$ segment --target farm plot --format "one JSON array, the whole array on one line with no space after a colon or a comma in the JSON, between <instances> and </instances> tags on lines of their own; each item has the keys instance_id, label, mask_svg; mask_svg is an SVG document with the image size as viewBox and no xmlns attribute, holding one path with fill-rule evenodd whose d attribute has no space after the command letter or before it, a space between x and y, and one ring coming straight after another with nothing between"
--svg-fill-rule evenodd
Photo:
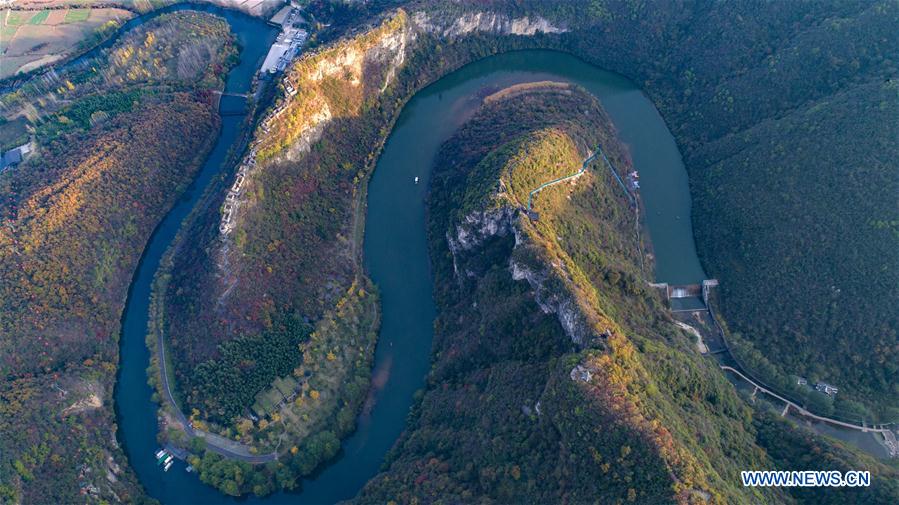
<instances>
[{"instance_id":1,"label":"farm plot","mask_svg":"<svg viewBox=\"0 0 899 505\"><path fill-rule=\"evenodd\" d=\"M69 56L99 40L105 34L134 15L129 11L111 8L83 8L75 9L0 11L0 78L4 78L20 72L26 72Z\"/></svg>"}]
</instances>

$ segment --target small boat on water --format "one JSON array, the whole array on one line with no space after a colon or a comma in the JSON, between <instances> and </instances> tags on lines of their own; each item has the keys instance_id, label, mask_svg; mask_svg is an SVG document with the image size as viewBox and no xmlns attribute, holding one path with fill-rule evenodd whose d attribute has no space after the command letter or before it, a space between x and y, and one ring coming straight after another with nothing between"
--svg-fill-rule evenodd
<instances>
[{"instance_id":1,"label":"small boat on water","mask_svg":"<svg viewBox=\"0 0 899 505\"><path fill-rule=\"evenodd\" d=\"M165 451L161 449L155 453L155 457L158 459L162 458L162 457L165 453Z\"/></svg>"},{"instance_id":2,"label":"small boat on water","mask_svg":"<svg viewBox=\"0 0 899 505\"><path fill-rule=\"evenodd\" d=\"M166 471L167 472L170 468L174 462L171 460L167 462L164 467L164 471Z\"/></svg>"},{"instance_id":3,"label":"small boat on water","mask_svg":"<svg viewBox=\"0 0 899 505\"><path fill-rule=\"evenodd\" d=\"M414 183L417 184L418 184L419 180L419 178L417 175L414 179Z\"/></svg>"},{"instance_id":4,"label":"small boat on water","mask_svg":"<svg viewBox=\"0 0 899 505\"><path fill-rule=\"evenodd\" d=\"M191 473L195 470L193 466L192 465L188 465L185 470L187 471L185 472Z\"/></svg>"}]
</instances>

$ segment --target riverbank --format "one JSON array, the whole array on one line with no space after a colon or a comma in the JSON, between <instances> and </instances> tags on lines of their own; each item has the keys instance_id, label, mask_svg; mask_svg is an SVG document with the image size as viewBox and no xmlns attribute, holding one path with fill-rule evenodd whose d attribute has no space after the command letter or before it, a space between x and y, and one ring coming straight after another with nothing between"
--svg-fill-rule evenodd
<instances>
[{"instance_id":1,"label":"riverbank","mask_svg":"<svg viewBox=\"0 0 899 505\"><path fill-rule=\"evenodd\" d=\"M427 205L427 232L437 313L430 368L424 392L418 394L407 427L379 475L367 484L358 501L426 501L433 492L450 501L474 502L487 499L505 503L599 500L649 502L676 501L675 492L737 504L743 495L731 477L739 466L760 464L749 451L726 458L728 444L752 444L738 414L740 402L716 376L695 395L671 394L686 387L684 376L705 375L709 367L684 339L663 337L672 330L656 293L646 286L641 270L630 199L604 162L596 163L573 182L551 186L534 199L531 210L539 213L537 220L523 210L534 186L570 173L599 144L614 165L629 171L628 153L596 98L574 85L570 94L528 86L529 93L508 101L474 105L476 112L437 149ZM414 132L405 147L421 146L423 134L447 116L421 109L403 124ZM524 80L498 85L495 75L478 84L501 87L546 79L569 82L595 76L596 68L585 74L519 75ZM728 435L708 440L699 449L694 431L697 424ZM436 97L440 112L454 108L455 88ZM540 52L528 52L527 61L539 68ZM722 390L714 409L704 398ZM671 365L689 373L667 373ZM571 72L574 61L561 64Z\"/></svg>"},{"instance_id":2,"label":"riverbank","mask_svg":"<svg viewBox=\"0 0 899 505\"><path fill-rule=\"evenodd\" d=\"M3 416L0 444L9 461L22 460L22 472L7 473L8 463L0 464L0 496L12 487L12 500L30 503L70 502L83 495L98 500L127 500L140 492L113 433L116 422L112 406L119 351L120 323L131 279L155 229L199 170L219 131L219 117L207 92L223 83L220 71L236 52L226 21L206 14L177 13L144 24L92 62L92 69L58 73L30 103L34 156L0 175L4 226L0 235L0 368L7 379L0 387L4 399L13 387L18 405ZM197 57L178 66L175 47L195 47ZM32 461L27 454L46 443L45 455ZM135 45L141 47L140 55L130 52ZM155 73L145 74L151 60ZM4 101L23 97L3 95Z\"/></svg>"}]
</instances>

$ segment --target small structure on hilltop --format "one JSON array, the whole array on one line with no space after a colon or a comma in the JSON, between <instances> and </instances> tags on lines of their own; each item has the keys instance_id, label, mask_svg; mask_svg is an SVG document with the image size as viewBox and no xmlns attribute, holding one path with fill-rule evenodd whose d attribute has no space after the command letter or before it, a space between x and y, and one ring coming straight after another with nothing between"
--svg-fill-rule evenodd
<instances>
[{"instance_id":1,"label":"small structure on hilltop","mask_svg":"<svg viewBox=\"0 0 899 505\"><path fill-rule=\"evenodd\" d=\"M592 372L588 369L581 365L577 365L572 369L570 373L570 377L572 381L576 381L589 382L592 378Z\"/></svg>"}]
</instances>

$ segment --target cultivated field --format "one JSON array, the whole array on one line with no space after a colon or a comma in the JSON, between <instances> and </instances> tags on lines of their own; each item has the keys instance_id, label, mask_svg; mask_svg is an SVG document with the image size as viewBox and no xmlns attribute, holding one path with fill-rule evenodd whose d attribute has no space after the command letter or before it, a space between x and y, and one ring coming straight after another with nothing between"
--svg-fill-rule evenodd
<instances>
[{"instance_id":1,"label":"cultivated field","mask_svg":"<svg viewBox=\"0 0 899 505\"><path fill-rule=\"evenodd\" d=\"M174 3L176 0L20 0L14 3L18 10L6 9L0 11L0 79L22 72L26 72L64 58L96 43L110 33L115 27L138 13L142 13ZM205 0L210 3L242 11L255 16L268 17L284 4L283 0ZM112 4L122 8L109 8Z\"/></svg>"},{"instance_id":2,"label":"cultivated field","mask_svg":"<svg viewBox=\"0 0 899 505\"><path fill-rule=\"evenodd\" d=\"M0 10L0 78L4 78L20 72L26 72L61 59L87 47L102 38L104 34L135 15L127 10L111 8L93 8L88 7L24 10ZM64 1L56 0L52 2L42 2L56 8Z\"/></svg>"},{"instance_id":3,"label":"cultivated field","mask_svg":"<svg viewBox=\"0 0 899 505\"><path fill-rule=\"evenodd\" d=\"M36 9L70 7L88 7L100 5L105 6L118 5L125 9L143 13L176 2L176 0L19 0L15 3L22 8ZM210 3L233 9L240 10L252 15L267 17L274 13L279 8L285 4L285 0L204 0Z\"/></svg>"}]
</instances>

